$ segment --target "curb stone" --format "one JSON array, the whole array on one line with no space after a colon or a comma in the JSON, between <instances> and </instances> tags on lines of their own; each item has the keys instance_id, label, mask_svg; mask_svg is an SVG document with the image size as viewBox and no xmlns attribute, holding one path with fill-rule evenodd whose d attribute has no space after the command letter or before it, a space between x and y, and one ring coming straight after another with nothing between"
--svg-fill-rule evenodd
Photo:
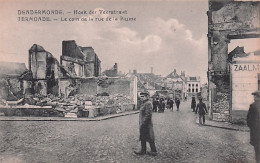
<instances>
[{"instance_id":1,"label":"curb stone","mask_svg":"<svg viewBox=\"0 0 260 163\"><path fill-rule=\"evenodd\" d=\"M100 121L109 119L123 116L135 114L139 113L139 110L135 111L127 112L115 114L103 116L102 117L86 118L74 118L56 117L20 117L16 116L12 117L4 116L0 116L0 121Z\"/></svg>"},{"instance_id":2,"label":"curb stone","mask_svg":"<svg viewBox=\"0 0 260 163\"><path fill-rule=\"evenodd\" d=\"M250 129L244 126L231 126L234 125L229 123L227 124L223 123L225 122L217 122L210 120L206 120L205 124L203 126L213 127L223 129L232 130L236 131L249 132L250 130ZM197 119L196 119L196 124L200 125L199 124L199 120Z\"/></svg>"}]
</instances>

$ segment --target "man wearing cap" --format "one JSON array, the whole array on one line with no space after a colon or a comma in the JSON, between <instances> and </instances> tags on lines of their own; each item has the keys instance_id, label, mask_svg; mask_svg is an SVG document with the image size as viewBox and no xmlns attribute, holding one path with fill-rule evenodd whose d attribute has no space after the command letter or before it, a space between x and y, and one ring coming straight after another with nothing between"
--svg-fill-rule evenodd
<instances>
[{"instance_id":1,"label":"man wearing cap","mask_svg":"<svg viewBox=\"0 0 260 163\"><path fill-rule=\"evenodd\" d=\"M195 114L197 114L198 112L199 116L199 124L201 125L202 124L202 120L200 119L203 119L203 126L205 123L205 114L207 113L207 109L205 103L202 102L202 97L201 99L200 97L199 102L196 107Z\"/></svg>"},{"instance_id":2,"label":"man wearing cap","mask_svg":"<svg viewBox=\"0 0 260 163\"><path fill-rule=\"evenodd\" d=\"M139 139L141 142L141 150L139 151L134 151L134 153L138 155L142 155L146 154L146 142L149 142L151 150L152 151L147 153L155 157L157 155L157 151L155 145L155 139L153 127L152 118L152 108L153 108L152 104L149 100L149 93L147 92L143 92L145 93L141 93L140 97L142 103L140 107L139 120L140 139Z\"/></svg>"},{"instance_id":3,"label":"man wearing cap","mask_svg":"<svg viewBox=\"0 0 260 163\"><path fill-rule=\"evenodd\" d=\"M255 152L255 158L257 163L260 163L260 92L259 90L252 93L253 96L254 94L254 100L255 102L251 104L248 112L247 119L247 124L250 129L250 144L254 146Z\"/></svg>"}]
</instances>

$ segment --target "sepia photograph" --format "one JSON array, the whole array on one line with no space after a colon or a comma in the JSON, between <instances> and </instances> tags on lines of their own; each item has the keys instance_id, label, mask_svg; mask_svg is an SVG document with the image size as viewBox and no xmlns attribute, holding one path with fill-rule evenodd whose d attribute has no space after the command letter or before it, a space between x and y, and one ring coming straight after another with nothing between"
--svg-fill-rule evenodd
<instances>
[{"instance_id":1,"label":"sepia photograph","mask_svg":"<svg viewBox=\"0 0 260 163\"><path fill-rule=\"evenodd\" d=\"M260 0L59 0L0 0L0 147L0 163L26 163L30 162L41 163L88 163L93 162L110 163L114 162L121 163L244 163L260 163Z\"/></svg>"}]
</instances>

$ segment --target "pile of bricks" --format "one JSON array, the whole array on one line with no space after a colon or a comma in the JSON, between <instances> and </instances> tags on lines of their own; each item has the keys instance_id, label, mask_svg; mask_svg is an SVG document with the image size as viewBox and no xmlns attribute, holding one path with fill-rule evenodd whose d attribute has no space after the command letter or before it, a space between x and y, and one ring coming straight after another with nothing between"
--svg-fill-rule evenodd
<instances>
[{"instance_id":1,"label":"pile of bricks","mask_svg":"<svg viewBox=\"0 0 260 163\"><path fill-rule=\"evenodd\" d=\"M217 101L213 104L213 120L219 121L226 122L230 121L229 104L229 98L228 100L229 95L225 93L217 93L217 99L216 97Z\"/></svg>"},{"instance_id":2,"label":"pile of bricks","mask_svg":"<svg viewBox=\"0 0 260 163\"><path fill-rule=\"evenodd\" d=\"M91 108L94 112L94 116L99 116L121 112L131 110L133 110L134 105L133 104L133 99L132 97L119 94L107 96L96 96L80 95L78 94L74 96L70 96L66 98L61 97L57 97L51 94L44 96L38 94L38 95L33 96L29 96L25 98L18 104L16 105L28 105L37 107L39 106L43 107L46 106L51 106L55 112L56 111L63 113L65 115L69 113L71 114L72 113L77 115L80 111L86 111ZM1 102L3 103L1 104L6 106L6 102ZM131 106L130 108L127 106ZM81 116L85 116L83 115L81 114Z\"/></svg>"},{"instance_id":3,"label":"pile of bricks","mask_svg":"<svg viewBox=\"0 0 260 163\"><path fill-rule=\"evenodd\" d=\"M230 115L229 111L224 111L221 113L213 113L213 120L223 122L229 122L230 120Z\"/></svg>"}]
</instances>

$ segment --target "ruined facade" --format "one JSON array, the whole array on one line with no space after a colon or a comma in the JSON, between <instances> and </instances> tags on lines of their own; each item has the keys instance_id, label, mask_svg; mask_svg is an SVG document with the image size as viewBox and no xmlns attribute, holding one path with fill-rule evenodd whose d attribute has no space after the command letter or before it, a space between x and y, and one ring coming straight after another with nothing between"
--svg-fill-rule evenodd
<instances>
[{"instance_id":1,"label":"ruined facade","mask_svg":"<svg viewBox=\"0 0 260 163\"><path fill-rule=\"evenodd\" d=\"M35 44L30 48L29 53L29 69L32 73L32 78L33 84L32 86L36 94L46 95L48 94L59 95L59 79L62 78L68 78L70 75L65 71L63 67L61 67L57 59L49 52L45 50L42 46Z\"/></svg>"},{"instance_id":2,"label":"ruined facade","mask_svg":"<svg viewBox=\"0 0 260 163\"><path fill-rule=\"evenodd\" d=\"M114 68L108 69L110 70L106 70L102 73L105 75L109 77L114 77L118 76L118 65L116 62L113 67Z\"/></svg>"},{"instance_id":3,"label":"ruined facade","mask_svg":"<svg viewBox=\"0 0 260 163\"><path fill-rule=\"evenodd\" d=\"M91 100L91 106L94 111L96 116L116 113L135 109L137 105L137 80L136 76L120 78L122 77L116 77L100 76L101 68L101 63L92 47L81 47L76 45L75 41L63 41L63 54L61 57L62 66L55 57L49 52L45 50L42 46L35 44L29 49L28 64L29 68L28 71L24 63L0 63L0 111L8 116L12 116L16 115L21 116L66 116L67 114L72 114L77 117L83 117L84 102L89 103ZM117 73L117 64L116 66L116 75ZM9 105L15 105L15 107Z\"/></svg>"},{"instance_id":4,"label":"ruined facade","mask_svg":"<svg viewBox=\"0 0 260 163\"><path fill-rule=\"evenodd\" d=\"M209 0L209 11L207 12L208 18L208 69L209 91L209 98L210 116L214 112L221 112L230 113L231 97L230 76L229 72L228 63L228 45L231 39L237 39L260 38L260 2L245 2L229 0ZM228 122L232 119L227 119Z\"/></svg>"},{"instance_id":5,"label":"ruined facade","mask_svg":"<svg viewBox=\"0 0 260 163\"><path fill-rule=\"evenodd\" d=\"M60 59L60 62L70 74L74 77L88 77L99 76L101 72L101 62L98 57L93 48L91 47L84 47L78 46L74 40L69 40L71 41L63 41L62 44L62 55Z\"/></svg>"}]
</instances>

